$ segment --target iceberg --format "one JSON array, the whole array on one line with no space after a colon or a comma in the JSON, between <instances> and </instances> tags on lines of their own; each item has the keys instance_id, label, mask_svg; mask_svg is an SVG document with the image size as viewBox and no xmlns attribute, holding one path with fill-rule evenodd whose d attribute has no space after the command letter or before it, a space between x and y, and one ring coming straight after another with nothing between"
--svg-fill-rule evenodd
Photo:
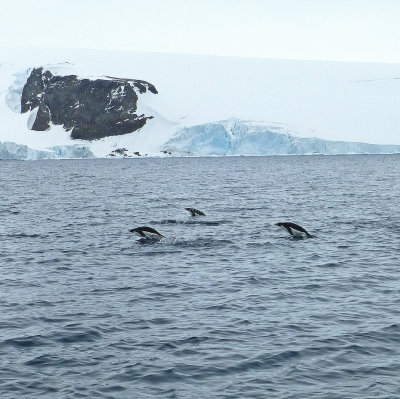
<instances>
[{"instance_id":1,"label":"iceberg","mask_svg":"<svg viewBox=\"0 0 400 399\"><path fill-rule=\"evenodd\" d=\"M253 122L230 119L213 123L207 123L181 129L165 143L164 148L173 155L216 156L231 156L240 155L244 156L281 155L298 155L321 154L331 155L342 154L383 154L400 152L400 145L382 145L357 142L333 141L316 138L298 137L296 132L289 132L283 127Z\"/></svg>"}]
</instances>

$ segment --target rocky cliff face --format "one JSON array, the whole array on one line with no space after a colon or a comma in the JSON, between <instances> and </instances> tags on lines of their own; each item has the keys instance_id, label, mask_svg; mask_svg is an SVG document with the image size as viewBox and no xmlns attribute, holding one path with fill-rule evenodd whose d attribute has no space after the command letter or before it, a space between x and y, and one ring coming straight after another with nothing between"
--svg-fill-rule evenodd
<instances>
[{"instance_id":1,"label":"rocky cliff face","mask_svg":"<svg viewBox=\"0 0 400 399\"><path fill-rule=\"evenodd\" d=\"M157 89L151 84L145 81L110 77L92 80L88 79L81 79L75 75L62 76L54 75L41 67L33 69L23 89L21 100L21 114L38 108L36 117L31 127L32 130L43 131L50 129L50 124L61 125L67 130L71 130L71 139L93 140L105 137L125 134L133 132L143 127L152 116L137 115L137 109L138 93L144 93L148 91L157 95Z\"/></svg>"}]
</instances>

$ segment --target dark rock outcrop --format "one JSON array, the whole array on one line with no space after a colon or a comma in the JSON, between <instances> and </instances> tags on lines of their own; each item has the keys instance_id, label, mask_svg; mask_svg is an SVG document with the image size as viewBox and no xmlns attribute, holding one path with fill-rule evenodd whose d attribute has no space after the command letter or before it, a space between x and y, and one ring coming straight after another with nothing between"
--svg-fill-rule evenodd
<instances>
[{"instance_id":1,"label":"dark rock outcrop","mask_svg":"<svg viewBox=\"0 0 400 399\"><path fill-rule=\"evenodd\" d=\"M126 148L118 148L114 150L108 155L114 157L118 155L126 157L130 156L128 154L128 149Z\"/></svg>"},{"instance_id":2,"label":"dark rock outcrop","mask_svg":"<svg viewBox=\"0 0 400 399\"><path fill-rule=\"evenodd\" d=\"M136 115L138 97L136 91L144 94L147 90L154 94L158 94L156 88L150 83L140 80L107 77L103 79L81 79L74 75L62 76L54 75L41 67L33 69L23 89L21 100L21 113L25 113L38 107L36 118L32 126L32 130L43 131L50 129L50 124L61 125L67 130L71 130L71 139L93 140L105 137L125 134L133 132L143 127L152 116Z\"/></svg>"}]
</instances>

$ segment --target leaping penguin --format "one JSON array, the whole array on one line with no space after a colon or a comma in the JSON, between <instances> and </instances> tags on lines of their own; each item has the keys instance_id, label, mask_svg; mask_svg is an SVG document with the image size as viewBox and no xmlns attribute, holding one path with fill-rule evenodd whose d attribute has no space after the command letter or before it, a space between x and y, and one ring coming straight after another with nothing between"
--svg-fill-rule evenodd
<instances>
[{"instance_id":1,"label":"leaping penguin","mask_svg":"<svg viewBox=\"0 0 400 399\"><path fill-rule=\"evenodd\" d=\"M290 222L280 222L275 224L276 225L282 228L288 232L291 236L298 238L303 238L307 237L308 238L312 238L313 236L307 232L304 228L294 223Z\"/></svg>"},{"instance_id":2,"label":"leaping penguin","mask_svg":"<svg viewBox=\"0 0 400 399\"><path fill-rule=\"evenodd\" d=\"M132 229L130 229L129 232L134 233L141 237L142 238L155 240L159 240L164 237L163 235L156 230L150 227L143 226Z\"/></svg>"},{"instance_id":3,"label":"leaping penguin","mask_svg":"<svg viewBox=\"0 0 400 399\"><path fill-rule=\"evenodd\" d=\"M203 212L194 208L186 208L184 209L191 213L191 216L207 216Z\"/></svg>"}]
</instances>

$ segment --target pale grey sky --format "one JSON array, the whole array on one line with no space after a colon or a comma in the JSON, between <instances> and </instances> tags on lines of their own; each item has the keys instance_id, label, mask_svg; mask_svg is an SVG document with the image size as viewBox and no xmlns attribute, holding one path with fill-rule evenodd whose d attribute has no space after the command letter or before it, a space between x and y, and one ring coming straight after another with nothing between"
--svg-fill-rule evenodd
<instances>
[{"instance_id":1,"label":"pale grey sky","mask_svg":"<svg viewBox=\"0 0 400 399\"><path fill-rule=\"evenodd\" d=\"M400 0L34 0L1 0L2 10L0 18L0 47L30 47L94 48L101 49L237 56L271 58L330 60L349 61L400 62Z\"/></svg>"}]
</instances>

